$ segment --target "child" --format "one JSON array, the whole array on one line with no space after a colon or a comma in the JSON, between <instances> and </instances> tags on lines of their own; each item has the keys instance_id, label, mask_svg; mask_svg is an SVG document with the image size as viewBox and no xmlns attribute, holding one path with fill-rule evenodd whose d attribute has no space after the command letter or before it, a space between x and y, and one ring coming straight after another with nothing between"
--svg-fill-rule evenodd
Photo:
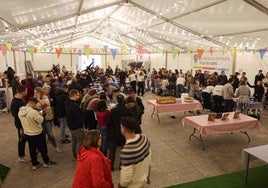
<instances>
[{"instance_id":1,"label":"child","mask_svg":"<svg viewBox=\"0 0 268 188\"><path fill-rule=\"evenodd\" d=\"M107 120L110 113L110 112L107 107L106 101L104 100L100 100L97 106L97 115L96 113L97 119L97 128L101 133L102 137L102 141L101 150L106 157L107 153Z\"/></svg>"}]
</instances>

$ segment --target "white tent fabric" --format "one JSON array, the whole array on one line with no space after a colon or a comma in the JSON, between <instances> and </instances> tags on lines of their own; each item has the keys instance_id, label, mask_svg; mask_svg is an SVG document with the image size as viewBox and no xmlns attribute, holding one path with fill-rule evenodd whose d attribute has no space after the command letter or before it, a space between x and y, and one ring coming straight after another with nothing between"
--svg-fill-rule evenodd
<instances>
[{"instance_id":1,"label":"white tent fabric","mask_svg":"<svg viewBox=\"0 0 268 188\"><path fill-rule=\"evenodd\" d=\"M222 46L230 48L236 47L244 49L245 47L255 49L263 48L267 46L268 42L268 30L267 26L268 20L268 2L264 0L204 0L200 1L194 0L171 0L167 1L153 0L93 0L89 1L85 0L49 0L45 1L39 0L15 0L9 1L1 0L0 15L0 41L4 42L11 42L15 45L22 46L34 45L39 46L56 46L60 44L64 44L71 47L87 44L97 46L102 46L106 44L119 47L125 45L130 48L135 48L139 45L149 48L158 48L166 50L170 50L171 47L182 48L186 46L189 49L194 50L198 47L205 48L213 47L216 49Z\"/></svg>"},{"instance_id":2,"label":"white tent fabric","mask_svg":"<svg viewBox=\"0 0 268 188\"><path fill-rule=\"evenodd\" d=\"M220 52L223 48L230 53L234 49L238 50L235 61L230 66L232 71L247 71L249 79L253 79L259 68L266 72L268 67L267 52L268 48L268 1L264 0L171 0L167 1L153 0L64 0L14 0L10 1L0 0L0 47L8 43L25 50L29 46L54 49L60 46L72 48L81 48L85 45L102 49L104 44L112 48L118 48L125 46L133 51L131 55L118 54L114 60L111 54L101 55L104 69L108 64L113 68L117 65L122 66L122 60L141 60L135 52L138 46L151 50L153 54L144 54L142 61L150 61L153 68L167 67L169 69L181 68L185 71L193 69L193 57L196 49L200 48L208 52L212 47L215 52ZM5 56L0 55L0 72L6 71L7 66L14 67L19 74L25 73L24 60L31 60L36 70L49 70L52 64L66 65L69 70L75 70L77 58L75 54L61 54L59 59L55 53L34 53L33 58L29 53L22 50L8 51ZM194 53L182 53L176 57L172 57L172 49L177 49L184 51L190 50ZM266 49L266 52L261 60L259 49Z\"/></svg>"}]
</instances>

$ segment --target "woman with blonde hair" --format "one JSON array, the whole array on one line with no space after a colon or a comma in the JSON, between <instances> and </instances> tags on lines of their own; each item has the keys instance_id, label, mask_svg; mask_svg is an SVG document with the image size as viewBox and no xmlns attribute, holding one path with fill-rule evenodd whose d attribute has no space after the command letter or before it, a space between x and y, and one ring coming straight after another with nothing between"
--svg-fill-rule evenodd
<instances>
[{"instance_id":1,"label":"woman with blonde hair","mask_svg":"<svg viewBox=\"0 0 268 188\"><path fill-rule=\"evenodd\" d=\"M39 87L36 87L34 90L34 96L38 101L38 102L35 108L39 111L43 110L42 111L42 115L44 116L43 127L43 129L44 133L48 136L48 140L50 141L54 148L54 151L57 152L61 153L62 151L57 145L52 129L53 124L53 120L54 116L50 105L50 101L48 96L50 91L50 86L46 85L44 85L43 88Z\"/></svg>"},{"instance_id":2,"label":"woman with blonde hair","mask_svg":"<svg viewBox=\"0 0 268 188\"><path fill-rule=\"evenodd\" d=\"M111 171L111 163L110 159L106 158L102 152L99 149L101 145L102 139L100 131L95 129L87 132L84 138L83 145L80 147L77 158L77 165L73 183L71 188L113 188L113 185Z\"/></svg>"}]
</instances>

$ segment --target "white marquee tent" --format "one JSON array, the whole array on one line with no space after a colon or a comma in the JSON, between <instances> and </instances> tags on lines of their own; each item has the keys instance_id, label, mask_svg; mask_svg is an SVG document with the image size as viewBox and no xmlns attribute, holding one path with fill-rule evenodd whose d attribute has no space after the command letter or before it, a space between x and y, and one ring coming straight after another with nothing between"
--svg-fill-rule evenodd
<instances>
[{"instance_id":1,"label":"white marquee tent","mask_svg":"<svg viewBox=\"0 0 268 188\"><path fill-rule=\"evenodd\" d=\"M114 67L121 64L123 60L131 60L140 61L143 54L142 61L151 61L151 67L159 68L164 67L170 69L181 68L185 71L195 68L206 69L209 65L222 66L230 73L237 71L246 71L252 79L259 69L268 70L268 1L264 0L151 0L144 1L140 0L45 0L14 0L10 1L0 0L1 4L0 11L0 48L2 52L0 59L0 73L8 66L15 68L18 73L25 73L24 62L30 59L35 70L49 70L55 64L66 65L68 69L75 71L78 53L87 53L86 48L90 48L89 53L99 54L104 69L108 64ZM228 65L216 65L222 59L228 59ZM117 54L114 59L110 49L117 49ZM197 52L199 59L196 66L194 56ZM55 48L61 49L59 58ZM217 68L212 70L222 70ZM102 50L106 47L107 51Z\"/></svg>"}]
</instances>

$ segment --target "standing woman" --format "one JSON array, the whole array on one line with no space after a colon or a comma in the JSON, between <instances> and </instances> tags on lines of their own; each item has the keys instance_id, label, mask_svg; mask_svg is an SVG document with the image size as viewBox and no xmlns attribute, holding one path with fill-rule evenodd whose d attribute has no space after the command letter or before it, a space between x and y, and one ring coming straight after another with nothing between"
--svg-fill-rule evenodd
<instances>
[{"instance_id":1,"label":"standing woman","mask_svg":"<svg viewBox=\"0 0 268 188\"><path fill-rule=\"evenodd\" d=\"M101 145L102 140L101 133L97 130L90 130L85 136L83 143L79 150L77 158L77 165L73 183L71 188L113 188L113 185L111 171L111 161L103 155L103 153L98 149Z\"/></svg>"},{"instance_id":2,"label":"standing woman","mask_svg":"<svg viewBox=\"0 0 268 188\"><path fill-rule=\"evenodd\" d=\"M144 89L145 81L145 77L144 72L140 70L138 73L137 77L138 83L138 95L141 96L139 95L143 96L144 94Z\"/></svg>"},{"instance_id":3,"label":"standing woman","mask_svg":"<svg viewBox=\"0 0 268 188\"><path fill-rule=\"evenodd\" d=\"M137 84L136 75L134 71L135 70L130 70L130 73L128 78L130 82L131 89L134 90L135 94L136 92L136 86Z\"/></svg>"},{"instance_id":4,"label":"standing woman","mask_svg":"<svg viewBox=\"0 0 268 188\"><path fill-rule=\"evenodd\" d=\"M53 123L53 113L50 105L50 101L48 97L50 90L50 86L47 85L43 87L43 89L39 87L36 87L34 90L34 96L38 101L38 102L35 108L39 111L42 110L43 110L44 117L43 126L43 131L48 137L48 139L53 146L54 147L54 151L57 152L61 153L62 151L57 145L52 129Z\"/></svg>"}]
</instances>

